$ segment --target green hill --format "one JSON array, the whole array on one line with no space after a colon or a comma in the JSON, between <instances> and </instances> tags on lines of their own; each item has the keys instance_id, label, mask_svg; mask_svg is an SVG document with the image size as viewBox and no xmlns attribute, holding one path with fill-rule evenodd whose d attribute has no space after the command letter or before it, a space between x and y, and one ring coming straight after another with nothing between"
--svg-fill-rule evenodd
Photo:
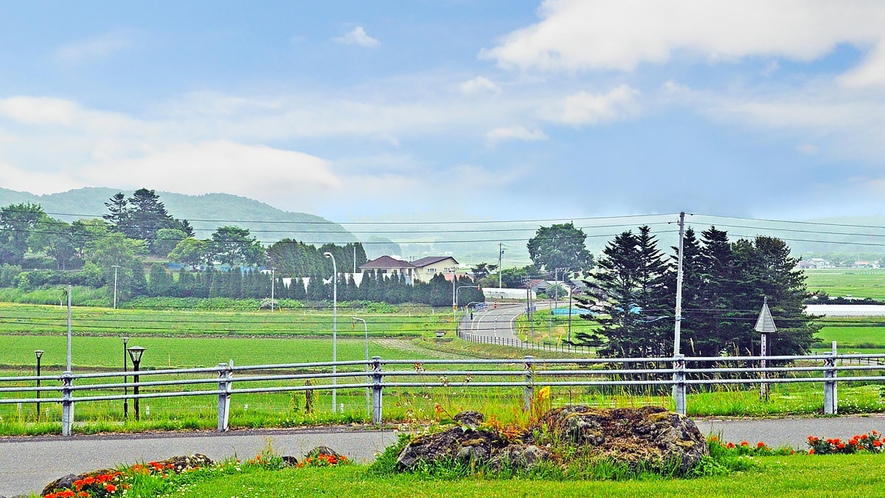
<instances>
[{"instance_id":1,"label":"green hill","mask_svg":"<svg viewBox=\"0 0 885 498\"><path fill-rule=\"evenodd\" d=\"M195 196L164 192L158 192L159 197L171 215L176 218L189 220L199 238L207 238L218 226L233 225L246 228L263 243L268 244L287 238L313 244L355 242L356 238L341 226L318 216L302 213L287 212L258 201L244 197L227 194L215 193ZM89 187L51 194L37 195L0 188L0 206L26 202L40 204L50 216L70 222L79 219L99 218L108 212L104 203L112 196L121 191L129 197L132 191L100 187Z\"/></svg>"}]
</instances>

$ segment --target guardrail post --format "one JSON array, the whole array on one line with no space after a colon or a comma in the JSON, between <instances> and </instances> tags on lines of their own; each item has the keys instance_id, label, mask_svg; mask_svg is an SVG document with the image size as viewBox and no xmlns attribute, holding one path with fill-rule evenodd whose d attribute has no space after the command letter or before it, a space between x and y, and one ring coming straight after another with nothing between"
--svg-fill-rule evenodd
<instances>
[{"instance_id":1,"label":"guardrail post","mask_svg":"<svg viewBox=\"0 0 885 498\"><path fill-rule=\"evenodd\" d=\"M835 364L836 360L832 353L827 353L829 357L824 360L824 378L826 379L824 382L824 415L837 415L837 409L836 375Z\"/></svg>"},{"instance_id":2,"label":"guardrail post","mask_svg":"<svg viewBox=\"0 0 885 498\"><path fill-rule=\"evenodd\" d=\"M230 400L232 381L232 361L229 363L218 363L218 376L219 380L218 387L219 392L218 397L218 421L217 432L226 432L229 427Z\"/></svg>"},{"instance_id":3,"label":"guardrail post","mask_svg":"<svg viewBox=\"0 0 885 498\"><path fill-rule=\"evenodd\" d=\"M524 366L525 377L524 396L524 411L529 411L531 410L534 393L534 386L533 371L534 367L533 360L533 356L529 355L524 357L525 361Z\"/></svg>"},{"instance_id":4,"label":"guardrail post","mask_svg":"<svg viewBox=\"0 0 885 498\"><path fill-rule=\"evenodd\" d=\"M686 399L685 376L685 364L684 355L679 354L674 357L673 367L675 371L673 375L674 382L673 389L673 394L676 414L686 415Z\"/></svg>"},{"instance_id":5,"label":"guardrail post","mask_svg":"<svg viewBox=\"0 0 885 498\"><path fill-rule=\"evenodd\" d=\"M382 377L381 356L372 356L372 423L379 426L382 422Z\"/></svg>"},{"instance_id":6,"label":"guardrail post","mask_svg":"<svg viewBox=\"0 0 885 498\"><path fill-rule=\"evenodd\" d=\"M73 376L71 371L65 371L62 375L62 399L63 397L62 406L63 410L62 417L62 436L71 436L74 417L74 404L72 386L73 388Z\"/></svg>"}]
</instances>

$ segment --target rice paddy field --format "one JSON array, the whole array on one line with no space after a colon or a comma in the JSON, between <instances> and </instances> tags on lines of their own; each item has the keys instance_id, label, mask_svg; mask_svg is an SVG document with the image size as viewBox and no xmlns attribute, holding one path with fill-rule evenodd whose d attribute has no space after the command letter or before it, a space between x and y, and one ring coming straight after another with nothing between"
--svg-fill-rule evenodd
<instances>
[{"instance_id":1,"label":"rice paddy field","mask_svg":"<svg viewBox=\"0 0 885 498\"><path fill-rule=\"evenodd\" d=\"M844 297L869 298L885 300L885 269L817 269L813 270L805 270L807 288L811 292L822 291L833 297Z\"/></svg>"}]
</instances>

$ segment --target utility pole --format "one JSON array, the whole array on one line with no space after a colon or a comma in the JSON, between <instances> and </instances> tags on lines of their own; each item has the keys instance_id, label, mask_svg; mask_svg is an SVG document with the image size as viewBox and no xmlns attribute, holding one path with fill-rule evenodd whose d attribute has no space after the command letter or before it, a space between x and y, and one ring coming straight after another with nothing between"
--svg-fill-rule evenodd
<instances>
[{"instance_id":1,"label":"utility pole","mask_svg":"<svg viewBox=\"0 0 885 498\"><path fill-rule=\"evenodd\" d=\"M681 329L682 311L683 264L684 232L684 223L685 213L680 211L679 220L679 232L678 251L677 274L676 302L675 313L674 338L674 357L680 354Z\"/></svg>"},{"instance_id":2,"label":"utility pole","mask_svg":"<svg viewBox=\"0 0 885 498\"><path fill-rule=\"evenodd\" d=\"M498 277L498 287L502 289L502 258L504 251L503 244L499 242L499 254Z\"/></svg>"},{"instance_id":3,"label":"utility pole","mask_svg":"<svg viewBox=\"0 0 885 498\"><path fill-rule=\"evenodd\" d=\"M274 306L275 280L275 268L273 267L271 268L272 272L272 276L271 295L271 312L275 311L274 310Z\"/></svg>"},{"instance_id":4,"label":"utility pole","mask_svg":"<svg viewBox=\"0 0 885 498\"><path fill-rule=\"evenodd\" d=\"M117 309L117 283L118 271L119 265L111 265L114 269L114 281L113 304L113 309Z\"/></svg>"}]
</instances>

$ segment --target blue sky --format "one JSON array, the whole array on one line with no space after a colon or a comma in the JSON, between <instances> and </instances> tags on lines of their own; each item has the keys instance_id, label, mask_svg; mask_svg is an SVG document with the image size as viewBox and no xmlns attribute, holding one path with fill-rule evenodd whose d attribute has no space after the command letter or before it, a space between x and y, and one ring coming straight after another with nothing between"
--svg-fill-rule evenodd
<instances>
[{"instance_id":1,"label":"blue sky","mask_svg":"<svg viewBox=\"0 0 885 498\"><path fill-rule=\"evenodd\" d=\"M308 212L339 221L423 218L527 219L679 212L792 219L885 213L885 3L874 1L593 1L589 0L517 1L428 0L408 2L6 2L0 5L0 187L43 194L90 186L188 193L225 192L254 198L286 210Z\"/></svg>"}]
</instances>

